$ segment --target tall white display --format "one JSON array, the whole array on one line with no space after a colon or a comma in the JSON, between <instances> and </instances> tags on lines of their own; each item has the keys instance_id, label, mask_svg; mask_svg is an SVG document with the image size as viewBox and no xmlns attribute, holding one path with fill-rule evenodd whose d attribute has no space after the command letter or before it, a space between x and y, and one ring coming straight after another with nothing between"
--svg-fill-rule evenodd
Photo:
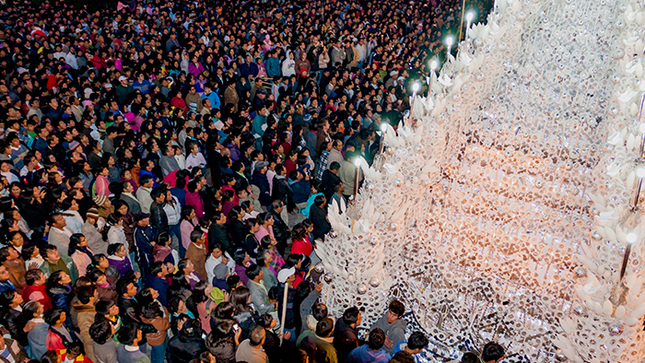
<instances>
[{"instance_id":1,"label":"tall white display","mask_svg":"<svg viewBox=\"0 0 645 363\"><path fill-rule=\"evenodd\" d=\"M366 325L375 320L385 309L390 297L402 300L431 339L431 349L441 357L455 356L456 350L482 346L487 341L496 340L508 349L511 361L551 362L644 362L645 266L642 216L638 203L645 167L641 160L645 128L640 119L645 82L643 66L645 11L642 2L627 0L499 0L486 25L473 25L455 57L445 64L433 83L430 97L417 99L412 119L397 129L387 128L385 151L372 166L361 165L366 180L355 203L344 215L330 209L330 220L335 232L316 250L325 263L325 300L336 315L352 304L366 308Z\"/></svg>"}]
</instances>

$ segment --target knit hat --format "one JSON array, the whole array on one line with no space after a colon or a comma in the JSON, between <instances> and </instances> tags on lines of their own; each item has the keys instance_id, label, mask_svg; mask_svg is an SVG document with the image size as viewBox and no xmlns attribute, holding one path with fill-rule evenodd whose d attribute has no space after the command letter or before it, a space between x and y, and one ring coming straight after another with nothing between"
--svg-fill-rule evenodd
<instances>
[{"instance_id":1,"label":"knit hat","mask_svg":"<svg viewBox=\"0 0 645 363\"><path fill-rule=\"evenodd\" d=\"M279 271L277 277L279 282L281 283L285 283L289 277L295 274L295 268L293 267L289 268L284 268Z\"/></svg>"},{"instance_id":2,"label":"knit hat","mask_svg":"<svg viewBox=\"0 0 645 363\"><path fill-rule=\"evenodd\" d=\"M220 263L215 267L213 271L216 278L219 279L223 279L225 278L228 271L228 269L226 265L222 263Z\"/></svg>"},{"instance_id":3,"label":"knit hat","mask_svg":"<svg viewBox=\"0 0 645 363\"><path fill-rule=\"evenodd\" d=\"M71 151L73 150L81 144L79 142L74 140L75 141L70 142L69 145L69 150Z\"/></svg>"},{"instance_id":4,"label":"knit hat","mask_svg":"<svg viewBox=\"0 0 645 363\"><path fill-rule=\"evenodd\" d=\"M255 165L255 170L258 171L265 167L267 167L269 163L265 161L257 161Z\"/></svg>"},{"instance_id":5,"label":"knit hat","mask_svg":"<svg viewBox=\"0 0 645 363\"><path fill-rule=\"evenodd\" d=\"M99 217L98 210L95 208L90 208L86 214L86 218L93 218L98 219Z\"/></svg>"},{"instance_id":6,"label":"knit hat","mask_svg":"<svg viewBox=\"0 0 645 363\"><path fill-rule=\"evenodd\" d=\"M96 195L93 199L94 203L98 206L100 207L105 203L108 198L106 196L100 195Z\"/></svg>"}]
</instances>

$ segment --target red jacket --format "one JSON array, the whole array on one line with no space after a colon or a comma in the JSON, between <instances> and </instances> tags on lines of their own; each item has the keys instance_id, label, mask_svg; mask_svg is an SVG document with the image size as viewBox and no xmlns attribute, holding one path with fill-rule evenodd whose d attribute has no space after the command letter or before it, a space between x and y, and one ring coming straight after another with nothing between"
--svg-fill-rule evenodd
<instances>
[{"instance_id":1,"label":"red jacket","mask_svg":"<svg viewBox=\"0 0 645 363\"><path fill-rule=\"evenodd\" d=\"M44 306L44 312L52 308L52 304L51 300L46 291L46 285L35 286L33 285L26 285L23 287L22 294L23 300L26 301L34 300L39 302Z\"/></svg>"},{"instance_id":2,"label":"red jacket","mask_svg":"<svg viewBox=\"0 0 645 363\"><path fill-rule=\"evenodd\" d=\"M307 239L308 238L303 238L305 239L293 241L293 243L291 249L291 254L304 254L302 255L310 256L313 250L313 246L312 245Z\"/></svg>"}]
</instances>

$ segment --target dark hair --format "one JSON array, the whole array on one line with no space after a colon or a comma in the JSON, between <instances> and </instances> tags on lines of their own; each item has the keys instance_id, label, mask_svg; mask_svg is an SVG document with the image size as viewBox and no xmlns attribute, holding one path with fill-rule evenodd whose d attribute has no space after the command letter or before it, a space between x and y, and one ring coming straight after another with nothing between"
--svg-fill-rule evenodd
<instances>
[{"instance_id":1,"label":"dark hair","mask_svg":"<svg viewBox=\"0 0 645 363\"><path fill-rule=\"evenodd\" d=\"M146 184L154 178L149 174L145 174L141 176L139 180L139 185L144 186L142 185Z\"/></svg>"},{"instance_id":2,"label":"dark hair","mask_svg":"<svg viewBox=\"0 0 645 363\"><path fill-rule=\"evenodd\" d=\"M40 363L57 363L62 361L59 357L57 352L49 350L50 351L46 351L40 359Z\"/></svg>"},{"instance_id":3,"label":"dark hair","mask_svg":"<svg viewBox=\"0 0 645 363\"><path fill-rule=\"evenodd\" d=\"M422 333L422 332L418 331L417 332L413 332L409 338L407 344L408 348L412 350L419 349L423 349L427 346L429 342L427 337Z\"/></svg>"},{"instance_id":4,"label":"dark hair","mask_svg":"<svg viewBox=\"0 0 645 363\"><path fill-rule=\"evenodd\" d=\"M200 280L200 281L196 283L192 291L192 293L193 303L196 305L206 301L210 298L206 295L206 289L208 286L208 281L204 280Z\"/></svg>"},{"instance_id":5,"label":"dark hair","mask_svg":"<svg viewBox=\"0 0 645 363\"><path fill-rule=\"evenodd\" d=\"M26 272L25 276L25 280L27 285L34 285L39 278L40 278L41 274L43 274L42 270L38 269L31 269Z\"/></svg>"},{"instance_id":6,"label":"dark hair","mask_svg":"<svg viewBox=\"0 0 645 363\"><path fill-rule=\"evenodd\" d=\"M258 316L257 321L256 320L257 325L263 327L261 328L269 329L273 320L273 318L269 313Z\"/></svg>"},{"instance_id":7,"label":"dark hair","mask_svg":"<svg viewBox=\"0 0 645 363\"><path fill-rule=\"evenodd\" d=\"M125 246L121 243L112 243L108 245L107 251L108 255L110 255L111 256L116 254L122 246Z\"/></svg>"},{"instance_id":8,"label":"dark hair","mask_svg":"<svg viewBox=\"0 0 645 363\"><path fill-rule=\"evenodd\" d=\"M318 321L319 321L324 318L328 317L328 310L327 306L323 303L321 302L317 302L319 303L315 303L312 307L312 316Z\"/></svg>"},{"instance_id":9,"label":"dark hair","mask_svg":"<svg viewBox=\"0 0 645 363\"><path fill-rule=\"evenodd\" d=\"M200 228L195 228L190 234L190 238L191 242L195 242L203 237L204 233L203 232Z\"/></svg>"},{"instance_id":10,"label":"dark hair","mask_svg":"<svg viewBox=\"0 0 645 363\"><path fill-rule=\"evenodd\" d=\"M471 352L467 352L462 356L461 363L479 363L479 359L476 354L475 354Z\"/></svg>"},{"instance_id":11,"label":"dark hair","mask_svg":"<svg viewBox=\"0 0 645 363\"><path fill-rule=\"evenodd\" d=\"M55 307L53 307L45 312L43 316L43 318L48 325L53 326L59 319L60 321L60 317L64 311L65 310Z\"/></svg>"},{"instance_id":12,"label":"dark hair","mask_svg":"<svg viewBox=\"0 0 645 363\"><path fill-rule=\"evenodd\" d=\"M149 267L150 272L149 272L151 276L157 277L158 274L162 272L163 272L163 262L159 261L157 261L150 264L150 269Z\"/></svg>"},{"instance_id":13,"label":"dark hair","mask_svg":"<svg viewBox=\"0 0 645 363\"><path fill-rule=\"evenodd\" d=\"M31 319L35 317L38 309L38 304L43 305L38 302L38 301L34 300L30 300L24 304L23 309L22 315L25 320L25 321L29 321Z\"/></svg>"},{"instance_id":14,"label":"dark hair","mask_svg":"<svg viewBox=\"0 0 645 363\"><path fill-rule=\"evenodd\" d=\"M381 349L384 344L386 336L382 329L378 328L375 328L370 332L368 340L368 345L369 349L374 350L376 350Z\"/></svg>"},{"instance_id":15,"label":"dark hair","mask_svg":"<svg viewBox=\"0 0 645 363\"><path fill-rule=\"evenodd\" d=\"M90 336L94 342L100 345L105 344L112 336L111 325L108 320L102 319L103 320L96 321L90 326L89 331Z\"/></svg>"},{"instance_id":16,"label":"dark hair","mask_svg":"<svg viewBox=\"0 0 645 363\"><path fill-rule=\"evenodd\" d=\"M92 297L94 297L96 292L96 287L93 285L89 285L87 286L83 286L76 291L76 296L81 303L85 305L89 303Z\"/></svg>"},{"instance_id":17,"label":"dark hair","mask_svg":"<svg viewBox=\"0 0 645 363\"><path fill-rule=\"evenodd\" d=\"M226 284L231 291L235 289L238 284L241 280L239 276L235 275L232 275L228 277L226 281Z\"/></svg>"},{"instance_id":18,"label":"dark hair","mask_svg":"<svg viewBox=\"0 0 645 363\"><path fill-rule=\"evenodd\" d=\"M132 345L135 340L136 340L139 329L138 324L134 322L124 324L118 331L117 334L117 338L120 343L126 345Z\"/></svg>"},{"instance_id":19,"label":"dark hair","mask_svg":"<svg viewBox=\"0 0 645 363\"><path fill-rule=\"evenodd\" d=\"M187 319L184 323L182 328L178 335L189 338L194 338L201 337L203 333L201 326L201 322L197 319Z\"/></svg>"},{"instance_id":20,"label":"dark hair","mask_svg":"<svg viewBox=\"0 0 645 363\"><path fill-rule=\"evenodd\" d=\"M391 361L389 362L406 363L415 363L415 359L411 354L404 350L398 352L393 356Z\"/></svg>"},{"instance_id":21,"label":"dark hair","mask_svg":"<svg viewBox=\"0 0 645 363\"><path fill-rule=\"evenodd\" d=\"M504 357L505 353L504 348L499 344L492 342L488 342L482 350L481 359L485 362L491 361L495 361ZM427 341L426 344L427 346Z\"/></svg>"},{"instance_id":22,"label":"dark hair","mask_svg":"<svg viewBox=\"0 0 645 363\"><path fill-rule=\"evenodd\" d=\"M101 316L109 314L109 309L113 306L115 305L115 301L112 299L103 298L98 301L95 305L96 314Z\"/></svg>"},{"instance_id":23,"label":"dark hair","mask_svg":"<svg viewBox=\"0 0 645 363\"><path fill-rule=\"evenodd\" d=\"M333 325L333 320L329 318L324 318L317 323L316 328L316 334L320 337L328 337L331 333L333 331L334 323Z\"/></svg>"},{"instance_id":24,"label":"dark hair","mask_svg":"<svg viewBox=\"0 0 645 363\"><path fill-rule=\"evenodd\" d=\"M234 305L230 302L228 301L224 301L217 305L213 311L212 310L211 316L217 319L232 319L235 313L235 309Z\"/></svg>"},{"instance_id":25,"label":"dark hair","mask_svg":"<svg viewBox=\"0 0 645 363\"><path fill-rule=\"evenodd\" d=\"M246 273L247 277L251 280L253 280L258 276L259 276L262 270L261 271L261 266L257 265L258 264L253 264L246 268Z\"/></svg>"},{"instance_id":26,"label":"dark hair","mask_svg":"<svg viewBox=\"0 0 645 363\"><path fill-rule=\"evenodd\" d=\"M350 307L344 311L342 318L345 323L349 325L349 324L353 324L357 322L360 312L358 308L356 307Z\"/></svg>"},{"instance_id":27,"label":"dark hair","mask_svg":"<svg viewBox=\"0 0 645 363\"><path fill-rule=\"evenodd\" d=\"M260 326L256 326L256 327L252 329L249 335L249 338L251 346L260 346L264 341L266 336L266 332L264 328Z\"/></svg>"},{"instance_id":28,"label":"dark hair","mask_svg":"<svg viewBox=\"0 0 645 363\"><path fill-rule=\"evenodd\" d=\"M8 289L0 293L0 307L9 308L9 307L12 303L15 296L18 292L12 289Z\"/></svg>"},{"instance_id":29,"label":"dark hair","mask_svg":"<svg viewBox=\"0 0 645 363\"><path fill-rule=\"evenodd\" d=\"M178 312L179 305L181 301L184 301L178 296L174 296L168 301L168 305L167 307L168 311L172 314L174 314Z\"/></svg>"},{"instance_id":30,"label":"dark hair","mask_svg":"<svg viewBox=\"0 0 645 363\"><path fill-rule=\"evenodd\" d=\"M240 286L232 291L230 297L230 301L234 304L235 308L237 314L250 311L248 300L251 294L249 289L244 286Z\"/></svg>"},{"instance_id":31,"label":"dark hair","mask_svg":"<svg viewBox=\"0 0 645 363\"><path fill-rule=\"evenodd\" d=\"M154 300L152 292L154 290L150 287L147 287L138 292L137 299L136 299L138 303L142 306L150 305Z\"/></svg>"},{"instance_id":32,"label":"dark hair","mask_svg":"<svg viewBox=\"0 0 645 363\"><path fill-rule=\"evenodd\" d=\"M292 230L291 237L293 241L300 240L304 239L306 235L306 229L301 222L300 224L295 225Z\"/></svg>"},{"instance_id":33,"label":"dark hair","mask_svg":"<svg viewBox=\"0 0 645 363\"><path fill-rule=\"evenodd\" d=\"M81 233L74 233L70 238L68 251L68 255L71 256L74 252L82 250L81 249L80 245L81 243L81 239L86 237ZM84 254L84 251L80 251L83 252Z\"/></svg>"},{"instance_id":34,"label":"dark hair","mask_svg":"<svg viewBox=\"0 0 645 363\"><path fill-rule=\"evenodd\" d=\"M96 283L101 276L105 276L105 273L104 273L100 270L97 268L92 268L94 269L89 269L86 274L87 277L94 283Z\"/></svg>"},{"instance_id":35,"label":"dark hair","mask_svg":"<svg viewBox=\"0 0 645 363\"><path fill-rule=\"evenodd\" d=\"M404 314L405 310L404 304L397 300L394 300L390 302L388 310L398 315L399 319Z\"/></svg>"}]
</instances>

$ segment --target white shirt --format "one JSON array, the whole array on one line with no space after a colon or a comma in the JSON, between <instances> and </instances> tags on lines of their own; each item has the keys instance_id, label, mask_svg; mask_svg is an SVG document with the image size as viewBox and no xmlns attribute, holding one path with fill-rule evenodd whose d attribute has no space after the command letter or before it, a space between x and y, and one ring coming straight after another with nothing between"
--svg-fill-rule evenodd
<instances>
[{"instance_id":1,"label":"white shirt","mask_svg":"<svg viewBox=\"0 0 645 363\"><path fill-rule=\"evenodd\" d=\"M214 273L214 268L218 265L222 263L224 257L228 258L227 265L230 274L235 268L235 264L233 260L227 252L224 252L218 259L214 258L211 253L205 262L205 266L208 276L208 282L211 284L215 276Z\"/></svg>"},{"instance_id":2,"label":"white shirt","mask_svg":"<svg viewBox=\"0 0 645 363\"><path fill-rule=\"evenodd\" d=\"M195 167L197 167L202 168L206 166L206 161L204 157L201 153L198 152L195 156L191 152L186 158L186 169L191 170Z\"/></svg>"},{"instance_id":3,"label":"white shirt","mask_svg":"<svg viewBox=\"0 0 645 363\"><path fill-rule=\"evenodd\" d=\"M171 226L178 225L180 221L181 215L181 206L177 198L174 195L173 198L174 204L166 203L164 204L163 209L167 216L168 221L168 225Z\"/></svg>"}]
</instances>

